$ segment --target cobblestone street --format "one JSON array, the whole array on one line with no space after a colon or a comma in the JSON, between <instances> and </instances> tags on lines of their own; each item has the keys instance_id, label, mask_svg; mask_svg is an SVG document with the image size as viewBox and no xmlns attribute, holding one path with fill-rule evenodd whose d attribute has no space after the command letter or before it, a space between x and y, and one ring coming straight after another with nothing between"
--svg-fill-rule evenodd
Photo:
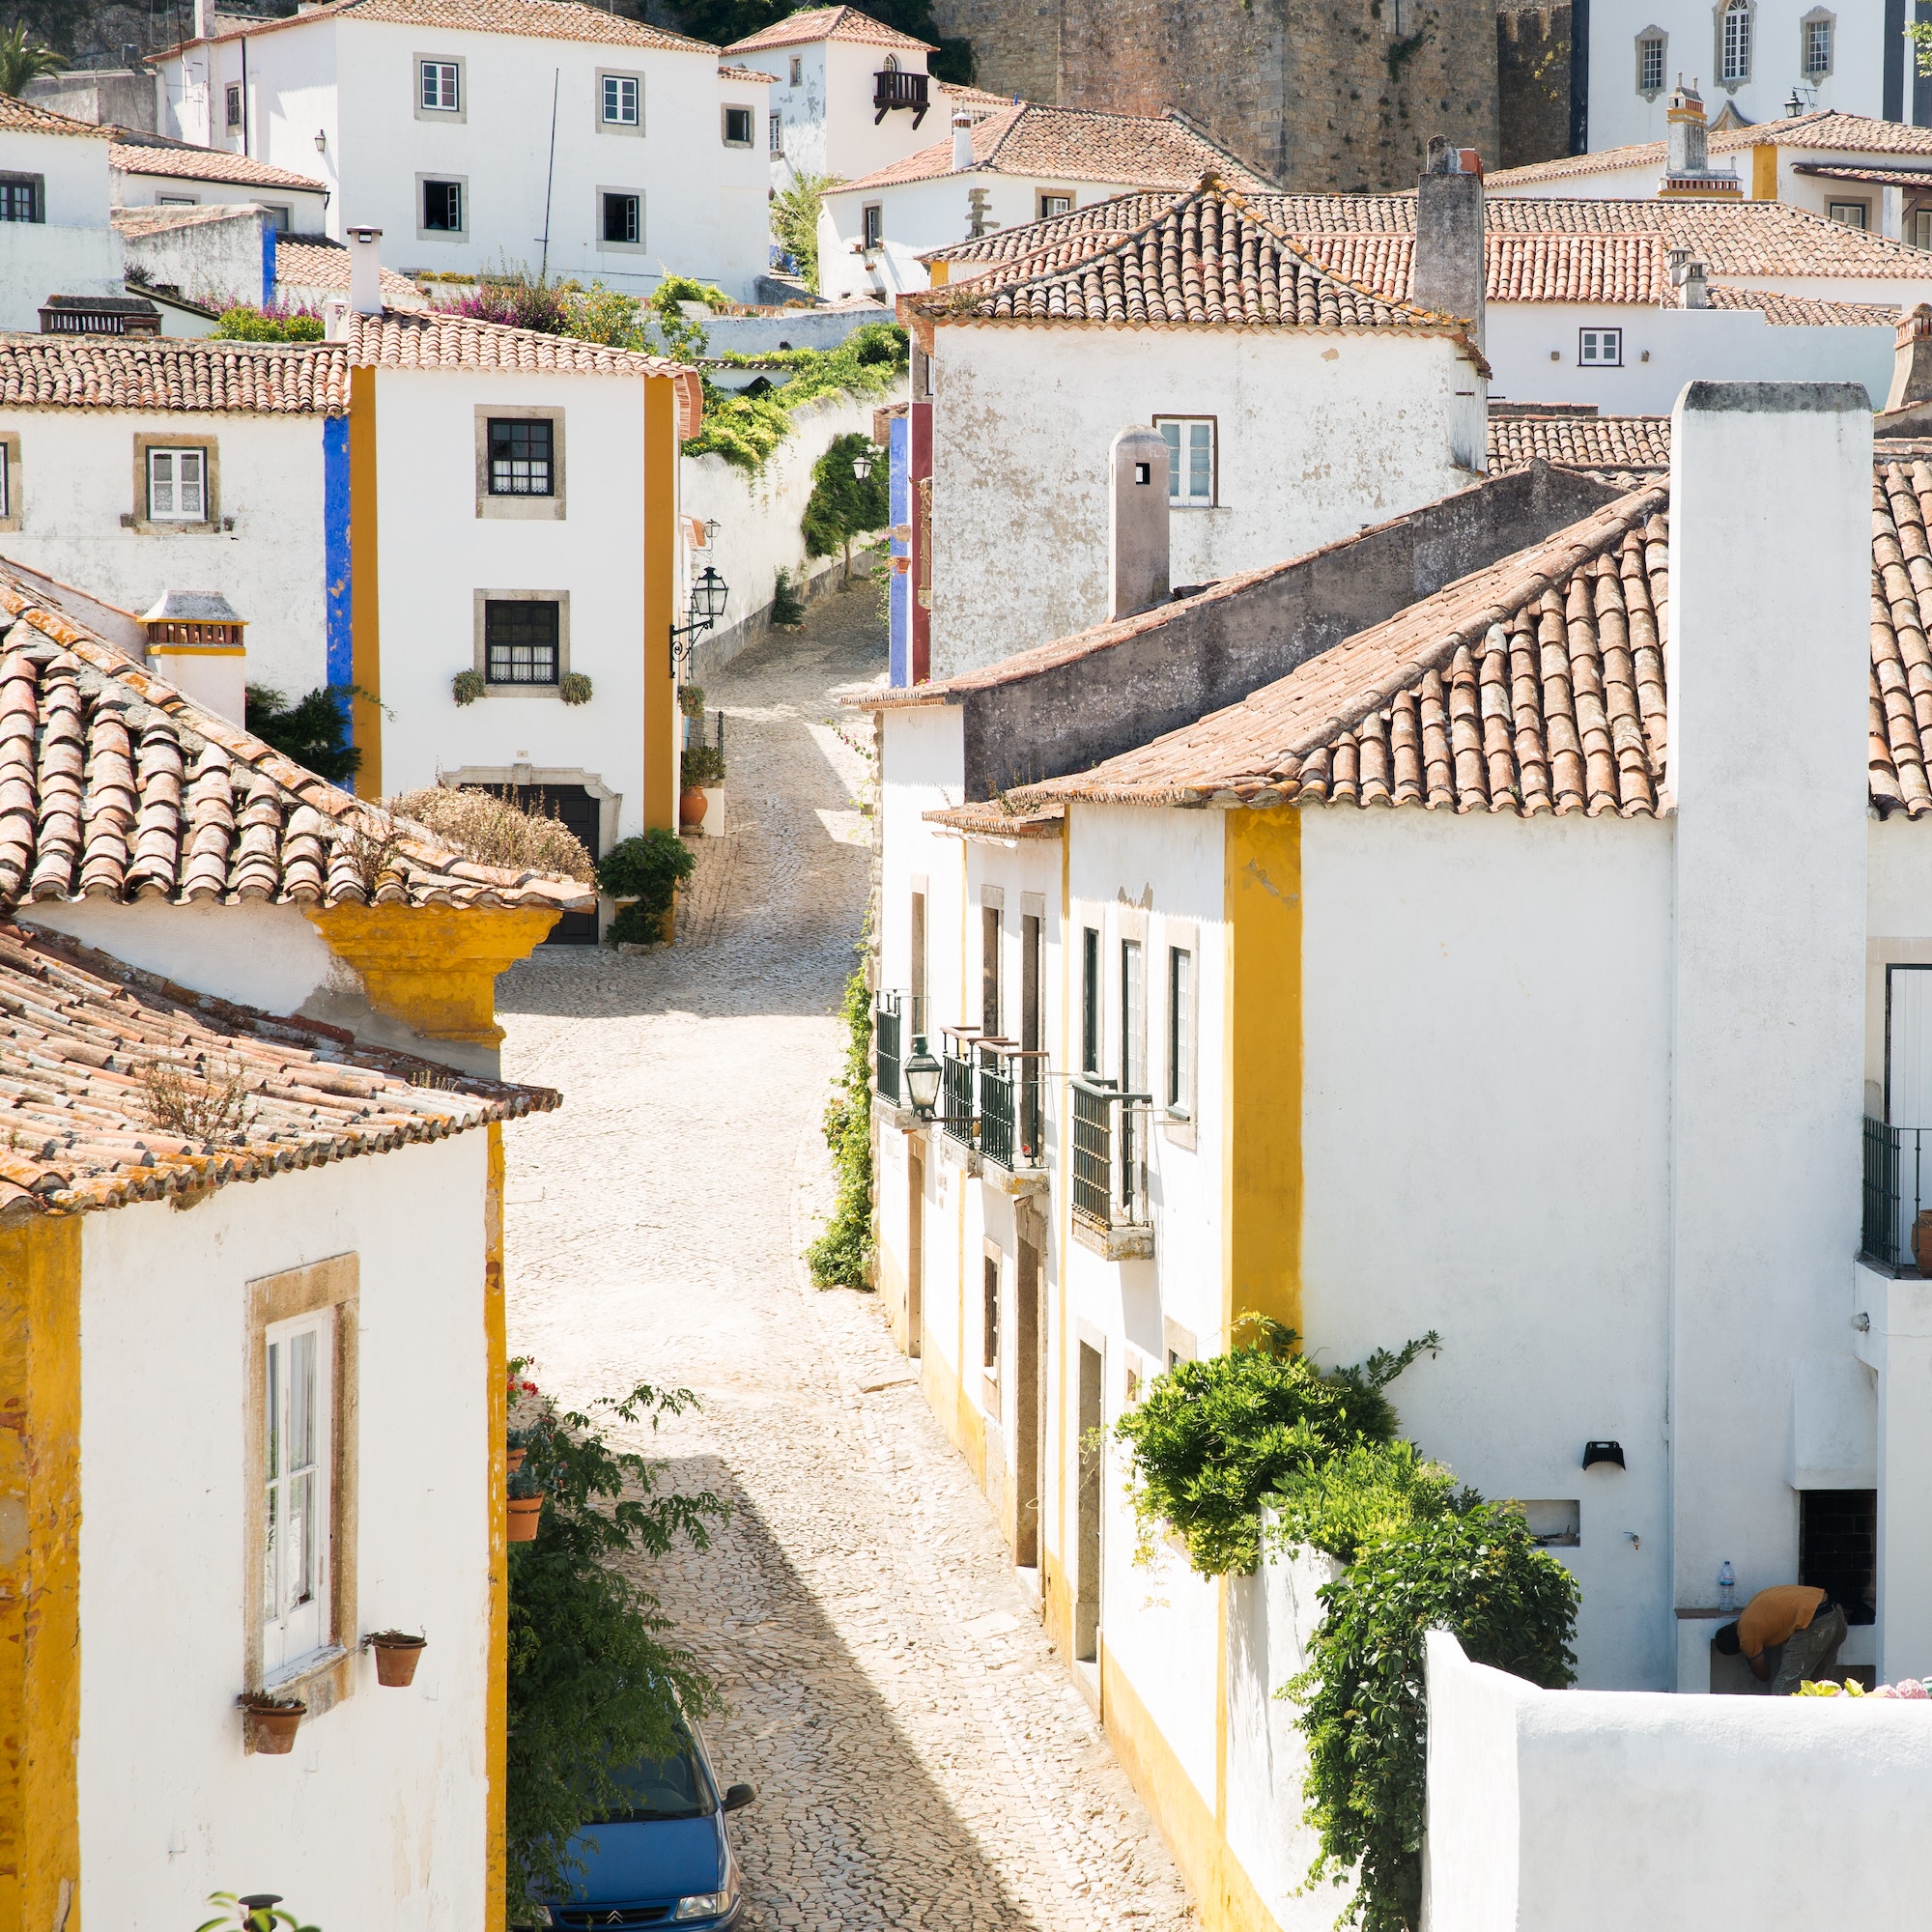
<instances>
[{"instance_id":1,"label":"cobblestone street","mask_svg":"<svg viewBox=\"0 0 1932 1932\"><path fill-rule=\"evenodd\" d=\"M561 1088L563 1108L507 1130L510 1343L568 1403L625 1392L637 1381L696 1389L704 1405L644 1442L686 1488L712 1488L732 1501L734 1517L708 1553L682 1551L651 1574L681 1636L718 1676L730 1709L706 1727L721 1778L755 1784L758 1802L734 1819L753 1926L836 1932L912 1925L960 1932L1177 1927L1193 1922L1176 1869L1039 1626L983 1500L923 1405L871 1295L812 1291L800 1256L830 1202L830 1169L818 1122L842 1042L835 1014L865 909L870 858L858 724L834 709L828 691L882 672L885 639L869 585L818 601L803 634L767 639L708 684L709 703L726 712L728 834L704 842L678 946L647 956L574 948L546 951L498 981L506 1076Z\"/></svg>"}]
</instances>

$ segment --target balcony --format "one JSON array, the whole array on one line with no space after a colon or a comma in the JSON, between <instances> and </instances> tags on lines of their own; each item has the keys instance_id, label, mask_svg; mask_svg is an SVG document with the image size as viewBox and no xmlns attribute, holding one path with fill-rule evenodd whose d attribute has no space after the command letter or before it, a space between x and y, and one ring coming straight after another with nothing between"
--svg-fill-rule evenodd
<instances>
[{"instance_id":1,"label":"balcony","mask_svg":"<svg viewBox=\"0 0 1932 1932\"><path fill-rule=\"evenodd\" d=\"M1146 1150L1151 1117L1151 1095L1123 1093L1094 1076L1082 1075L1070 1081L1072 1112L1072 1206L1074 1237L1109 1260L1151 1256L1154 1249L1147 1188Z\"/></svg>"},{"instance_id":2,"label":"balcony","mask_svg":"<svg viewBox=\"0 0 1932 1932\"><path fill-rule=\"evenodd\" d=\"M979 1054L979 1146L983 1160L1013 1176L1037 1172L1045 1164L1042 1086L1046 1058L1045 1051L1023 1049L1004 1040L980 1040Z\"/></svg>"},{"instance_id":3,"label":"balcony","mask_svg":"<svg viewBox=\"0 0 1932 1932\"><path fill-rule=\"evenodd\" d=\"M895 1110L910 1108L910 1100L904 1086L902 1068L912 1039L924 1032L925 997L893 989L876 994L873 1015L875 1091L877 1097Z\"/></svg>"},{"instance_id":4,"label":"balcony","mask_svg":"<svg viewBox=\"0 0 1932 1932\"><path fill-rule=\"evenodd\" d=\"M1932 1128L1900 1127L1866 1117L1863 1122L1863 1180L1861 1258L1895 1272L1918 1272L1912 1249L1912 1229L1920 1211L1932 1204L1926 1193L1932 1182Z\"/></svg>"},{"instance_id":5,"label":"balcony","mask_svg":"<svg viewBox=\"0 0 1932 1932\"><path fill-rule=\"evenodd\" d=\"M975 1091L976 1052L980 1029L965 1027L942 1028L944 1045L941 1057L943 1072L940 1110L944 1136L968 1151L978 1151L978 1121Z\"/></svg>"},{"instance_id":6,"label":"balcony","mask_svg":"<svg viewBox=\"0 0 1932 1932\"><path fill-rule=\"evenodd\" d=\"M913 129L919 128L928 108L928 78L926 74L889 69L875 72L874 109L876 127L890 111L906 109L914 111Z\"/></svg>"}]
</instances>

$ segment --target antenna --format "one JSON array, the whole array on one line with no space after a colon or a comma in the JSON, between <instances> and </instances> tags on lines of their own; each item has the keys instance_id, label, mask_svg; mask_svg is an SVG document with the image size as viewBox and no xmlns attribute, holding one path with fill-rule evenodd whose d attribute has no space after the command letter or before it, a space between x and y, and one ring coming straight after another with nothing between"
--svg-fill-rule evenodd
<instances>
[{"instance_id":1,"label":"antenna","mask_svg":"<svg viewBox=\"0 0 1932 1932\"><path fill-rule=\"evenodd\" d=\"M551 218L558 92L560 68L554 71L553 122L550 139L549 162L546 186L546 209L539 280L540 287L547 283L547 262Z\"/></svg>"}]
</instances>

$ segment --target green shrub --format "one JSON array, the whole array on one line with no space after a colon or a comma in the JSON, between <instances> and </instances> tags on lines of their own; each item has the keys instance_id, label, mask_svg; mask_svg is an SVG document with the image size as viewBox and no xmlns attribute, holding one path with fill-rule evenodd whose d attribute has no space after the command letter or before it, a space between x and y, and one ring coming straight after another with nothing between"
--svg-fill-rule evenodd
<instances>
[{"instance_id":1,"label":"green shrub","mask_svg":"<svg viewBox=\"0 0 1932 1932\"><path fill-rule=\"evenodd\" d=\"M806 608L788 570L781 565L776 576L774 593L769 610L770 621L777 626L793 627L804 623Z\"/></svg>"},{"instance_id":2,"label":"green shrub","mask_svg":"<svg viewBox=\"0 0 1932 1932\"><path fill-rule=\"evenodd\" d=\"M818 251L818 223L824 193L838 183L838 177L803 171L792 176L786 186L774 195L771 204L771 233L781 248L792 257L800 279L815 294L821 290Z\"/></svg>"},{"instance_id":3,"label":"green shrub","mask_svg":"<svg viewBox=\"0 0 1932 1932\"><path fill-rule=\"evenodd\" d=\"M698 434L681 445L687 456L717 452L736 466L756 472L790 432L792 411L821 396L838 392L857 397L882 395L898 386L907 369L909 351L907 332L894 324L883 321L866 324L832 351L795 350L750 355L731 354L718 359L729 366L775 365L791 372L789 382L760 395L721 390L707 381L704 385L704 418Z\"/></svg>"},{"instance_id":4,"label":"green shrub","mask_svg":"<svg viewBox=\"0 0 1932 1932\"><path fill-rule=\"evenodd\" d=\"M875 461L865 479L855 473L854 459L873 450L868 437L855 432L835 438L813 467L813 488L800 523L808 556L831 556L843 550L846 578L850 578L850 546L854 537L883 528L890 524L889 470L885 461Z\"/></svg>"},{"instance_id":5,"label":"green shrub","mask_svg":"<svg viewBox=\"0 0 1932 1932\"><path fill-rule=\"evenodd\" d=\"M361 751L349 741L345 700L359 694L355 686L318 687L291 705L279 690L251 683L244 690L244 728L276 751L332 783L347 784L360 768Z\"/></svg>"},{"instance_id":6,"label":"green shrub","mask_svg":"<svg viewBox=\"0 0 1932 1932\"><path fill-rule=\"evenodd\" d=\"M658 922L672 908L677 888L696 867L696 857L676 835L662 827L645 834L619 841L598 860L595 872L600 890L611 898L635 900L640 918Z\"/></svg>"},{"instance_id":7,"label":"green shrub","mask_svg":"<svg viewBox=\"0 0 1932 1932\"><path fill-rule=\"evenodd\" d=\"M845 1061L839 1083L824 1113L823 1131L833 1154L838 1186L834 1211L823 1234L808 1248L806 1258L816 1287L867 1287L872 1256L871 1065L872 1007L863 964L849 980L841 1010L848 1030Z\"/></svg>"},{"instance_id":8,"label":"green shrub","mask_svg":"<svg viewBox=\"0 0 1932 1932\"><path fill-rule=\"evenodd\" d=\"M1293 1350L1293 1331L1252 1315L1245 1323L1260 1339L1226 1354L1179 1364L1153 1380L1142 1402L1122 1416L1115 1431L1130 1451L1134 1502L1144 1540L1164 1525L1181 1537L1193 1567L1204 1576L1252 1570L1260 1560L1260 1508L1286 1478L1362 1442L1384 1443L1394 1435L1397 1417L1381 1389L1437 1339L1433 1332L1395 1354L1378 1351L1357 1367L1325 1372Z\"/></svg>"},{"instance_id":9,"label":"green shrub","mask_svg":"<svg viewBox=\"0 0 1932 1932\"><path fill-rule=\"evenodd\" d=\"M267 342L307 342L325 339L325 323L320 316L302 309L265 308L243 303L227 308L220 316L212 335L215 338Z\"/></svg>"},{"instance_id":10,"label":"green shrub","mask_svg":"<svg viewBox=\"0 0 1932 1932\"><path fill-rule=\"evenodd\" d=\"M717 746L698 743L686 747L681 755L681 785L684 790L721 785L724 778L723 752Z\"/></svg>"},{"instance_id":11,"label":"green shrub","mask_svg":"<svg viewBox=\"0 0 1932 1932\"><path fill-rule=\"evenodd\" d=\"M1346 1563L1353 1563L1362 1548L1406 1531L1415 1522L1448 1514L1456 1500L1455 1477L1445 1466L1424 1460L1411 1442L1398 1440L1356 1444L1327 1462L1290 1471L1269 1500L1278 1521L1270 1542L1286 1548L1309 1545Z\"/></svg>"},{"instance_id":12,"label":"green shrub","mask_svg":"<svg viewBox=\"0 0 1932 1932\"><path fill-rule=\"evenodd\" d=\"M1343 1918L1372 1932L1412 1932L1421 1922L1421 1850L1426 1805L1425 1632L1435 1627L1452 1632L1471 1659L1551 1689L1574 1682L1573 1639L1578 1592L1574 1577L1535 1544L1519 1510L1463 1492L1444 1514L1424 1515L1383 1541L1365 1541L1349 1572L1318 1592L1326 1611L1309 1643L1306 1668L1280 1692L1300 1704L1297 1723L1309 1746L1306 1820L1320 1832L1321 1852L1310 1876L1342 1882L1358 1863L1357 1891Z\"/></svg>"}]
</instances>

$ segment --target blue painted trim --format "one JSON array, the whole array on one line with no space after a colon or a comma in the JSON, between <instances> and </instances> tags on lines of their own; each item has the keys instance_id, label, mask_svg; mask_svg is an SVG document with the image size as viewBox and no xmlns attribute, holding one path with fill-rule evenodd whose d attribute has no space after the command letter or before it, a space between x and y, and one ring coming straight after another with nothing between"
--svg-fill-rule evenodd
<instances>
[{"instance_id":1,"label":"blue painted trim","mask_svg":"<svg viewBox=\"0 0 1932 1932\"><path fill-rule=\"evenodd\" d=\"M346 719L350 714L346 688L354 682L352 586L350 458L349 421L346 415L326 417L323 424L325 545L326 637L326 682L346 694L337 698Z\"/></svg>"},{"instance_id":2,"label":"blue painted trim","mask_svg":"<svg viewBox=\"0 0 1932 1932\"><path fill-rule=\"evenodd\" d=\"M909 658L911 636L911 576L895 570L890 584L889 614L890 637L889 678L893 687L903 687L910 682ZM889 499L892 524L896 528L910 528L911 520L909 473L910 448L910 423L904 414L889 420L890 479ZM890 554L897 559L910 555L910 544L895 536L890 543Z\"/></svg>"},{"instance_id":3,"label":"blue painted trim","mask_svg":"<svg viewBox=\"0 0 1932 1932\"><path fill-rule=\"evenodd\" d=\"M262 241L262 290L261 304L265 309L274 303L277 280L277 236L272 217L265 223Z\"/></svg>"}]
</instances>

